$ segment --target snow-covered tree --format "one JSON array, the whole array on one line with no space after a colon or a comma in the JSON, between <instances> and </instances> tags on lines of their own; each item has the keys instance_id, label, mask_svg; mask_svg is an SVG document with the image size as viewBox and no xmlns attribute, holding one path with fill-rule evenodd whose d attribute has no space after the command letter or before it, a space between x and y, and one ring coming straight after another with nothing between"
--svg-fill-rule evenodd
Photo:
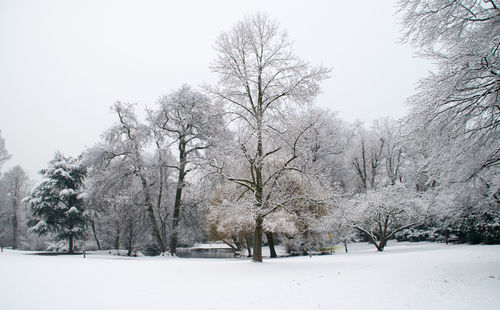
<instances>
[{"instance_id":1,"label":"snow-covered tree","mask_svg":"<svg viewBox=\"0 0 500 310\"><path fill-rule=\"evenodd\" d=\"M410 0L402 0L399 5L403 16L404 40L415 45L423 56L431 58L437 65L437 72L422 80L416 94L409 99L411 112L407 119L409 138L413 145L419 145L410 153L416 160L412 168L416 173L413 180L420 191L427 191L440 202L442 211L434 209L434 213L439 214L445 213L446 227L462 226L461 230L474 230L475 223L482 213L481 208L491 216L482 217L482 221L490 217L490 225L496 225L495 213L490 210L498 210L500 203L497 198L500 194L500 186L498 178L500 171L500 107L499 102L500 80L500 9L498 1ZM470 227L466 229L464 223L470 223Z\"/></svg>"},{"instance_id":2,"label":"snow-covered tree","mask_svg":"<svg viewBox=\"0 0 500 310\"><path fill-rule=\"evenodd\" d=\"M183 202L183 190L186 185L186 178L189 173L197 168L197 162L203 155L204 150L208 149L213 143L213 139L217 136L222 129L222 112L212 103L208 97L193 89L187 85L183 85L180 89L162 98L159 102L157 109L154 111L150 111L149 119L154 131L159 138L156 145L164 138L163 144L165 149L170 145L176 144L177 148L178 164L167 166L175 169L178 174L174 205L171 228L170 249L170 254L175 255L178 241L179 223Z\"/></svg>"},{"instance_id":3,"label":"snow-covered tree","mask_svg":"<svg viewBox=\"0 0 500 310\"><path fill-rule=\"evenodd\" d=\"M155 156L146 151L150 145L152 132L150 128L138 120L132 104L118 102L111 108L118 118L118 123L114 125L102 135L102 141L85 151L83 155L84 160L89 169L88 188L88 206L89 220L97 245L101 247L100 240L104 241L104 246L118 248L123 244L128 247L132 243L123 243L123 237L131 238L124 235L124 226L131 224L144 225L143 221L126 223L130 214L135 214L136 218L143 218L143 213L149 221L149 228L145 229L134 226L134 233L147 231L152 237L151 241L141 236L140 239L162 252L167 250L168 228L167 221L169 214L168 205L166 201L169 174L166 168L167 162L172 159L169 149L157 149Z\"/></svg>"},{"instance_id":4,"label":"snow-covered tree","mask_svg":"<svg viewBox=\"0 0 500 310\"><path fill-rule=\"evenodd\" d=\"M383 154L385 142L374 129L366 130L362 123L358 123L353 126L353 131L349 149L347 153L347 157L351 162L352 167L358 180L358 191L364 192L370 189L374 189L381 184L380 179L381 169L383 166L384 154Z\"/></svg>"},{"instance_id":5,"label":"snow-covered tree","mask_svg":"<svg viewBox=\"0 0 500 310\"><path fill-rule=\"evenodd\" d=\"M28 196L25 200L31 210L32 216L29 222L29 231L41 235L50 232L56 232L59 239L68 239L68 253L73 253L74 247L74 239L82 235L85 221L84 214L84 200L85 194L83 184L86 173L85 167L75 159L70 157L66 157L60 153L56 153L53 159L49 163L49 167L41 170L42 180L38 185L34 187Z\"/></svg>"},{"instance_id":6,"label":"snow-covered tree","mask_svg":"<svg viewBox=\"0 0 500 310\"><path fill-rule=\"evenodd\" d=\"M138 247L139 240L143 241L145 232L149 232L149 228L144 219L146 214L142 205L142 189L139 179L134 173L134 166L130 157L113 157L110 153L117 150L105 142L101 142L83 153L83 159L88 170L86 185L87 196L86 205L87 222L98 248L114 248L118 250L123 246L129 250L129 255Z\"/></svg>"},{"instance_id":7,"label":"snow-covered tree","mask_svg":"<svg viewBox=\"0 0 500 310\"><path fill-rule=\"evenodd\" d=\"M15 166L2 175L0 182L0 189L2 198L0 202L0 214L2 225L2 233L10 232L9 245L10 243L13 249L19 248L20 235L24 235L21 227L25 228L26 223L26 215L22 207L22 200L27 193L27 189L29 178L24 170L19 166ZM6 228L10 225L10 229Z\"/></svg>"},{"instance_id":8,"label":"snow-covered tree","mask_svg":"<svg viewBox=\"0 0 500 310\"><path fill-rule=\"evenodd\" d=\"M11 156L9 155L5 146L5 142L1 135L1 130L0 132L0 169L5 161L8 160Z\"/></svg>"},{"instance_id":9,"label":"snow-covered tree","mask_svg":"<svg viewBox=\"0 0 500 310\"><path fill-rule=\"evenodd\" d=\"M350 168L345 163L345 154L349 139L349 135L346 124L341 120L335 114L323 109L314 108L299 116L299 118L305 118L304 123L312 123L311 128L304 133L302 138L299 142L298 147L299 156L297 165L301 170L311 175L315 175L328 185L336 187L340 185L342 187L346 186ZM291 122L296 122L293 118Z\"/></svg>"},{"instance_id":10,"label":"snow-covered tree","mask_svg":"<svg viewBox=\"0 0 500 310\"><path fill-rule=\"evenodd\" d=\"M395 185L397 181L402 181L402 171L404 162L405 150L403 132L403 128L400 123L388 118L374 120L374 128L383 145L382 150L382 155L385 166L385 177L383 182L386 185Z\"/></svg>"},{"instance_id":11,"label":"snow-covered tree","mask_svg":"<svg viewBox=\"0 0 500 310\"><path fill-rule=\"evenodd\" d=\"M398 232L408 228L422 223L426 215L426 205L416 192L408 189L401 185L388 186L358 194L345 202L344 210L345 218L354 229L365 235L372 244L376 247L378 251L382 251L389 240Z\"/></svg>"},{"instance_id":12,"label":"snow-covered tree","mask_svg":"<svg viewBox=\"0 0 500 310\"><path fill-rule=\"evenodd\" d=\"M234 249L240 251L246 247L248 251L248 255L251 256L251 252L250 243L251 235L254 229L254 221L252 213L252 205L251 200L240 198L241 192L235 183L228 181L223 181L215 186L208 200L205 222L208 230L212 238L222 241Z\"/></svg>"},{"instance_id":13,"label":"snow-covered tree","mask_svg":"<svg viewBox=\"0 0 500 310\"><path fill-rule=\"evenodd\" d=\"M263 14L256 14L238 22L230 31L221 33L215 44L217 56L210 69L219 75L219 85L212 87L207 87L207 91L223 104L234 122L248 134L240 135L237 150L243 156L241 164L247 171L242 175L232 176L226 175L228 179L240 185L242 190L253 194L255 214L253 261L262 262L261 248L263 224L264 219L274 207L267 203L267 196L271 194L277 181L297 157L296 145L306 128L301 129L295 139L285 139L287 143L281 146L271 143L271 138L281 136L279 122L285 118L291 107L311 103L319 92L319 82L328 77L329 69L322 67L313 67L296 56L286 33L280 29L278 22ZM268 160L279 155L282 161L277 169L269 169Z\"/></svg>"},{"instance_id":14,"label":"snow-covered tree","mask_svg":"<svg viewBox=\"0 0 500 310\"><path fill-rule=\"evenodd\" d=\"M419 48L422 54L433 59L438 65L437 72L422 80L417 93L410 99L411 111L410 119L414 135L419 135L430 141L437 136L445 135L449 141L443 156L452 155L449 159L443 160L451 170L461 169L457 166L468 166L463 171L462 179L470 179L477 176L482 170L493 169L497 171L500 161L500 110L499 101L500 79L500 9L498 1L452 0L402 0L399 5L403 15L404 39Z\"/></svg>"},{"instance_id":15,"label":"snow-covered tree","mask_svg":"<svg viewBox=\"0 0 500 310\"><path fill-rule=\"evenodd\" d=\"M108 153L110 159L127 157L132 165L134 175L137 176L142 187L143 204L150 219L151 228L157 245L161 252L166 252L166 243L159 224L157 210L155 209L154 202L151 192L151 181L149 181L146 166L146 162L144 156L144 149L148 144L150 132L148 128L139 122L134 110L133 105L119 102L113 106L113 111L118 115L119 123L110 129L107 134L109 141L114 149Z\"/></svg>"}]
</instances>

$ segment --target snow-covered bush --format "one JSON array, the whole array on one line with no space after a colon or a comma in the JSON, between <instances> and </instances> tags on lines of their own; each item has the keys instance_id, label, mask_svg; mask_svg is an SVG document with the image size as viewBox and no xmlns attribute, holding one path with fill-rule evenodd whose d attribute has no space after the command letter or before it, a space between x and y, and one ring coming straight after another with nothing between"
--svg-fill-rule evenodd
<instances>
[{"instance_id":1,"label":"snow-covered bush","mask_svg":"<svg viewBox=\"0 0 500 310\"><path fill-rule=\"evenodd\" d=\"M376 247L378 251L383 251L386 244L389 239L393 238L396 233L405 229L421 224L426 214L426 205L419 195L415 192L400 185L389 186L359 194L348 200L344 209L346 210L345 215L351 226L365 236Z\"/></svg>"}]
</instances>

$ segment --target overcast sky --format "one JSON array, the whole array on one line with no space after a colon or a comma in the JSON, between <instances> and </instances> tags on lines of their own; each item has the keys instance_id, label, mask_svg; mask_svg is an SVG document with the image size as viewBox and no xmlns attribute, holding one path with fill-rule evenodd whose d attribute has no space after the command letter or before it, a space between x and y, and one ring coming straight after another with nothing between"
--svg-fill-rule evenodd
<instances>
[{"instance_id":1,"label":"overcast sky","mask_svg":"<svg viewBox=\"0 0 500 310\"><path fill-rule=\"evenodd\" d=\"M413 91L418 80L426 75L432 68L428 62L415 57L412 47L398 43L400 26L395 7L396 0L318 1L234 1L123 1L47 1L0 0L0 129L8 150L13 156L3 171L18 163L32 175L45 166L57 150L72 156L78 155L84 148L97 142L101 133L115 121L109 107L117 100L137 103L139 108L153 105L160 96L187 83L196 87L204 82L215 83L216 77L207 69L214 56L213 43L222 30L227 30L245 15L257 12L265 12L277 19L288 32L298 55L312 64L323 64L332 68L332 77L322 84L322 93L316 102L320 106L338 112L341 118L348 121L360 120L368 123L375 119L386 116L397 118L406 114L405 100Z\"/></svg>"}]
</instances>

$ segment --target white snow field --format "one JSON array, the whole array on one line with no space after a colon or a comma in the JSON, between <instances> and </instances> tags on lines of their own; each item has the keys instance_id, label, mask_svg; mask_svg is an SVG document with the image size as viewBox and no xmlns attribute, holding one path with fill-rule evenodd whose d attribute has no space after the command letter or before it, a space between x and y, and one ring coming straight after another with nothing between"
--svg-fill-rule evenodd
<instances>
[{"instance_id":1,"label":"white snow field","mask_svg":"<svg viewBox=\"0 0 500 310\"><path fill-rule=\"evenodd\" d=\"M287 309L291 310L326 309L496 309L500 309L500 246L476 245L450 245L430 243L399 243L391 242L383 253L377 253L374 248L365 244L353 244L348 255L339 249L335 255L268 259L260 264L241 259L188 259L165 257L148 257L130 258L90 253L85 260L80 256L40 256L25 252L6 250L0 254L0 309L8 310L23 309L121 309Z\"/></svg>"}]
</instances>

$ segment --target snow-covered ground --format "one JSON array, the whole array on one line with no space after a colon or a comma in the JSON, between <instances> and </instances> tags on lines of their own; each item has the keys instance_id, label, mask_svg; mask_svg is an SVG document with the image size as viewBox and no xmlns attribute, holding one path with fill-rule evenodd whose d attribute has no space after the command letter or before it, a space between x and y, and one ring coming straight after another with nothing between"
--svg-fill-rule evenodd
<instances>
[{"instance_id":1,"label":"snow-covered ground","mask_svg":"<svg viewBox=\"0 0 500 310\"><path fill-rule=\"evenodd\" d=\"M80 256L39 256L24 252L5 250L0 255L0 309L10 310L23 309L121 309L288 309L426 309L500 309L500 246L474 245L449 245L430 243L390 243L383 253L375 252L374 248L363 244L351 245L349 254L341 252L330 256L296 257L266 260L261 265L242 259L186 259L166 257L150 257L129 258L98 254L90 254L85 260Z\"/></svg>"}]
</instances>

